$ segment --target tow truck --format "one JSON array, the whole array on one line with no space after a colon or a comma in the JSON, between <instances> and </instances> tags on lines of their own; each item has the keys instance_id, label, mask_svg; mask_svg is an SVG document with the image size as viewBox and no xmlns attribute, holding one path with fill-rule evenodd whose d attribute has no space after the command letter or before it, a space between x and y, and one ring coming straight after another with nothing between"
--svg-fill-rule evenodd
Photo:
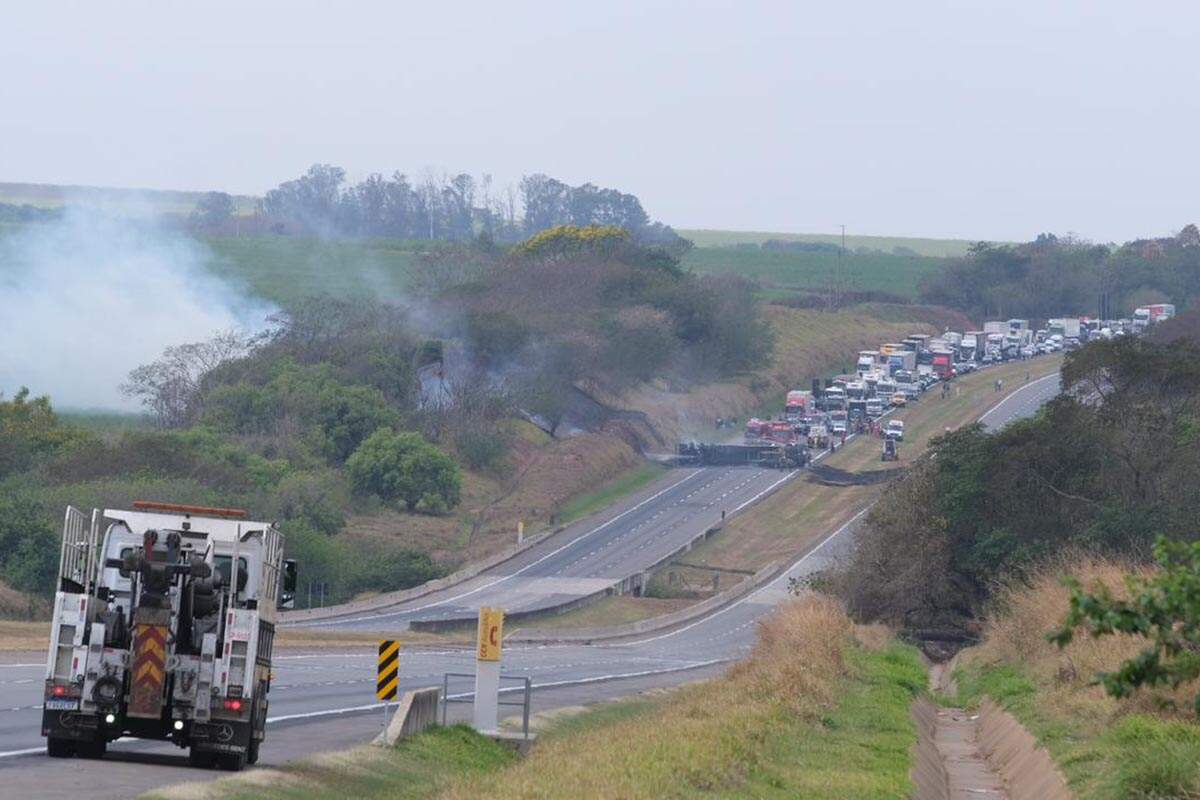
<instances>
[{"instance_id":1,"label":"tow truck","mask_svg":"<svg viewBox=\"0 0 1200 800\"><path fill-rule=\"evenodd\" d=\"M124 737L167 740L189 750L191 764L237 770L256 762L265 733L277 609L293 606L296 576L295 562L284 559L284 536L273 523L247 521L242 510L136 501L131 510L95 509L89 515L72 506L66 509L45 679L42 728L49 757L103 758L108 742Z\"/></svg>"}]
</instances>

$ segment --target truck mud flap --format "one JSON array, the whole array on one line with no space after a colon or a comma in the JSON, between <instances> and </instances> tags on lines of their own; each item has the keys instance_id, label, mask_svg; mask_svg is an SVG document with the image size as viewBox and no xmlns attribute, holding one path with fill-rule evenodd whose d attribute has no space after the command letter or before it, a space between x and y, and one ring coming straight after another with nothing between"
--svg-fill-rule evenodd
<instances>
[{"instance_id":1,"label":"truck mud flap","mask_svg":"<svg viewBox=\"0 0 1200 800\"><path fill-rule=\"evenodd\" d=\"M245 752L250 742L251 730L249 721L236 721L215 719L209 722L192 724L190 739L193 747L206 752L223 753L238 753Z\"/></svg>"},{"instance_id":2,"label":"truck mud flap","mask_svg":"<svg viewBox=\"0 0 1200 800\"><path fill-rule=\"evenodd\" d=\"M44 710L42 717L42 736L60 739L68 739L90 741L95 740L99 726L99 719L96 715L85 714L75 711L56 711Z\"/></svg>"}]
</instances>

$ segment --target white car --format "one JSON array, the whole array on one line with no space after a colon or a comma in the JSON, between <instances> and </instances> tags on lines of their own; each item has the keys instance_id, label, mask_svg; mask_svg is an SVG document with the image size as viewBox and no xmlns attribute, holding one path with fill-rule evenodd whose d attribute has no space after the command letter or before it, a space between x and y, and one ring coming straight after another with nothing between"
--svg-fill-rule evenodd
<instances>
[{"instance_id":1,"label":"white car","mask_svg":"<svg viewBox=\"0 0 1200 800\"><path fill-rule=\"evenodd\" d=\"M887 424L885 430L885 438L894 439L902 442L904 434L904 422L901 420L890 420Z\"/></svg>"}]
</instances>

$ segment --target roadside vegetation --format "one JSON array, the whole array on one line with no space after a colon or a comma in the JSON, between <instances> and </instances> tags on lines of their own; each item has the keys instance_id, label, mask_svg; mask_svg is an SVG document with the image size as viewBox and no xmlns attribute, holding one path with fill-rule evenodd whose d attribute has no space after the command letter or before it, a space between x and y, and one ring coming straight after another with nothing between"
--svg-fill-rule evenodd
<instances>
[{"instance_id":1,"label":"roadside vegetation","mask_svg":"<svg viewBox=\"0 0 1200 800\"><path fill-rule=\"evenodd\" d=\"M959 702L972 706L986 694L1012 712L1051 753L1079 800L1110 800L1195 797L1200 791L1200 729L1192 705L1197 686L1193 680L1174 687L1158 686L1117 698L1110 695L1096 676L1115 673L1123 662L1136 661L1149 642L1135 633L1095 638L1082 632L1063 648L1051 642L1046 634L1061 627L1073 590L1061 580L1065 574L1092 591L1108 591L1116 598L1133 599L1125 579L1131 574L1147 580L1154 577L1155 569L1122 561L1101 560L1071 550L1021 581L1010 583L998 592L983 630L981 644L961 653L956 673Z\"/></svg>"},{"instance_id":2,"label":"roadside vegetation","mask_svg":"<svg viewBox=\"0 0 1200 800\"><path fill-rule=\"evenodd\" d=\"M877 628L855 626L833 599L813 595L784 605L761 625L753 653L721 678L683 687L667 694L607 704L552 724L526 759L517 761L491 742L463 728L435 729L402 742L394 749L364 748L321 756L275 770L254 772L200 786L187 784L147 795L156 798L216 798L433 797L449 800L468 797L523 798L619 797L624 798L745 798L798 797L835 800L904 797L909 791L910 748L916 736L908 707L926 684L919 653Z\"/></svg>"},{"instance_id":3,"label":"roadside vegetation","mask_svg":"<svg viewBox=\"0 0 1200 800\"><path fill-rule=\"evenodd\" d=\"M1190 341L1164 345L1129 337L1093 343L1065 357L1062 373L1065 392L1032 417L1014 423L995 434L971 425L933 439L931 452L890 488L869 516L846 568L832 578L853 613L862 619L886 621L921 639L953 645L971 641L998 578L1017 577L1071 546L1146 563L1156 537L1191 542L1200 508L1195 479L1200 463L1196 423L1200 393L1200 349Z\"/></svg>"}]
</instances>

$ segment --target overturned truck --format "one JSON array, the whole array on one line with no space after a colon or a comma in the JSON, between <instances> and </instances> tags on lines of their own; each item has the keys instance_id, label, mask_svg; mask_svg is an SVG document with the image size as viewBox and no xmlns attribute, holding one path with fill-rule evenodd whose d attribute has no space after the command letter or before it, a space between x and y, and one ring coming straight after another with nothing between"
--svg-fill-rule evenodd
<instances>
[{"instance_id":1,"label":"overturned truck","mask_svg":"<svg viewBox=\"0 0 1200 800\"><path fill-rule=\"evenodd\" d=\"M267 718L276 610L292 605L296 565L283 559L283 534L272 524L247 521L243 511L138 501L133 510L95 509L89 516L71 506L66 511L45 684L42 729L49 757L103 757L108 742L124 736L171 741L189 751L192 764L237 770L257 760Z\"/></svg>"},{"instance_id":2,"label":"overturned truck","mask_svg":"<svg viewBox=\"0 0 1200 800\"><path fill-rule=\"evenodd\" d=\"M715 444L688 442L677 445L676 462L682 465L728 466L747 465L786 469L804 467L809 461L808 448L802 444L782 444L769 442L746 444Z\"/></svg>"}]
</instances>

